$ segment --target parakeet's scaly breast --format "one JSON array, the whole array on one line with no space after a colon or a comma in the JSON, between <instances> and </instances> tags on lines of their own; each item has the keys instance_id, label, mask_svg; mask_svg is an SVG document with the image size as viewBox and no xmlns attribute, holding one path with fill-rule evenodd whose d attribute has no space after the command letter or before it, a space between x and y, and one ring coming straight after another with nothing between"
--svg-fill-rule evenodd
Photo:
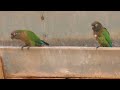
<instances>
[{"instance_id":1,"label":"parakeet's scaly breast","mask_svg":"<svg viewBox=\"0 0 120 90\"><path fill-rule=\"evenodd\" d=\"M27 34L25 32L21 33L20 41L21 40L27 45L31 46L30 43L29 39L27 38Z\"/></svg>"},{"instance_id":2,"label":"parakeet's scaly breast","mask_svg":"<svg viewBox=\"0 0 120 90\"><path fill-rule=\"evenodd\" d=\"M100 46L107 47L109 46L108 42L106 41L105 37L101 36L98 37L98 44L99 42Z\"/></svg>"}]
</instances>

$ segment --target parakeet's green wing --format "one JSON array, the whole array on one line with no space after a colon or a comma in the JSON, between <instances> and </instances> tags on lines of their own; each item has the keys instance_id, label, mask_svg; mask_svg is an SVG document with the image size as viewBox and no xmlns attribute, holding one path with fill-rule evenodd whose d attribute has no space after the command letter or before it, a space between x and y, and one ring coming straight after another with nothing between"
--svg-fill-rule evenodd
<instances>
[{"instance_id":1,"label":"parakeet's green wing","mask_svg":"<svg viewBox=\"0 0 120 90\"><path fill-rule=\"evenodd\" d=\"M45 42L39 38L36 34L31 31L27 31L27 34L30 40L34 41L36 46L44 45L47 44L45 45L49 44Z\"/></svg>"},{"instance_id":2,"label":"parakeet's green wing","mask_svg":"<svg viewBox=\"0 0 120 90\"><path fill-rule=\"evenodd\" d=\"M103 32L103 36L104 35L107 42L109 43L110 47L112 47L112 43L109 32L108 32L106 28L104 28Z\"/></svg>"},{"instance_id":3,"label":"parakeet's green wing","mask_svg":"<svg viewBox=\"0 0 120 90\"><path fill-rule=\"evenodd\" d=\"M31 31L27 31L28 38L33 41L41 40L39 38L36 34Z\"/></svg>"}]
</instances>

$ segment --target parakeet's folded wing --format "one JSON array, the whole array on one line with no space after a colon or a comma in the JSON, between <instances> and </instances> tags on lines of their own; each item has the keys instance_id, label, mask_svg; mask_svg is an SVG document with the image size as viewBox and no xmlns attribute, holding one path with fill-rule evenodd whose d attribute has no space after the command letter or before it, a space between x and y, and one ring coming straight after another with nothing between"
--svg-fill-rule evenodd
<instances>
[{"instance_id":1,"label":"parakeet's folded wing","mask_svg":"<svg viewBox=\"0 0 120 90\"><path fill-rule=\"evenodd\" d=\"M104 35L107 42L109 43L110 47L112 47L112 43L109 32L108 32L106 28L104 28L103 35Z\"/></svg>"},{"instance_id":2,"label":"parakeet's folded wing","mask_svg":"<svg viewBox=\"0 0 120 90\"><path fill-rule=\"evenodd\" d=\"M40 40L38 36L34 33L29 31L25 32L27 33L29 39L33 41Z\"/></svg>"},{"instance_id":3,"label":"parakeet's folded wing","mask_svg":"<svg viewBox=\"0 0 120 90\"><path fill-rule=\"evenodd\" d=\"M42 45L46 45L44 44L48 45L49 45L49 44L40 39L35 33L31 32L28 31L28 36L30 40L34 41L36 46Z\"/></svg>"}]
</instances>

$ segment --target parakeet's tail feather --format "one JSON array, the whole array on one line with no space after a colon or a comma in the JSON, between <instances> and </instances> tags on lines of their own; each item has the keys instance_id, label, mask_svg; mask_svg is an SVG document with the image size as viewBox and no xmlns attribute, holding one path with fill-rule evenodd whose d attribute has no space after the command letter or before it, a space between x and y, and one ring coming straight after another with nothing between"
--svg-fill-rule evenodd
<instances>
[{"instance_id":1,"label":"parakeet's tail feather","mask_svg":"<svg viewBox=\"0 0 120 90\"><path fill-rule=\"evenodd\" d=\"M49 46L50 45L46 42L42 40L41 40L45 45Z\"/></svg>"},{"instance_id":2,"label":"parakeet's tail feather","mask_svg":"<svg viewBox=\"0 0 120 90\"><path fill-rule=\"evenodd\" d=\"M109 43L110 47L112 47L112 42Z\"/></svg>"}]
</instances>

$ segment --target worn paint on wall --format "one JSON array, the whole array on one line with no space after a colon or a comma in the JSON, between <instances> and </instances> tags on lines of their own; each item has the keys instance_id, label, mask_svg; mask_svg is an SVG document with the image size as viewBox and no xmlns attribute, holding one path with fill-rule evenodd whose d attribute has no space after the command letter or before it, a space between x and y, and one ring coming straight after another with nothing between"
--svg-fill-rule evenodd
<instances>
[{"instance_id":1,"label":"worn paint on wall","mask_svg":"<svg viewBox=\"0 0 120 90\"><path fill-rule=\"evenodd\" d=\"M10 47L2 48L1 46L0 51L0 52L4 62L4 67L6 78L15 77L21 77L19 78L26 77L89 77L96 78L94 77L111 78L120 78L120 57L119 52L120 54L120 48L112 47L114 48L107 48L105 47L96 49L95 47L52 47L47 47L37 48L35 47L28 50L25 48L24 50L20 50L20 48L15 48L17 47L12 48Z\"/></svg>"}]
</instances>

